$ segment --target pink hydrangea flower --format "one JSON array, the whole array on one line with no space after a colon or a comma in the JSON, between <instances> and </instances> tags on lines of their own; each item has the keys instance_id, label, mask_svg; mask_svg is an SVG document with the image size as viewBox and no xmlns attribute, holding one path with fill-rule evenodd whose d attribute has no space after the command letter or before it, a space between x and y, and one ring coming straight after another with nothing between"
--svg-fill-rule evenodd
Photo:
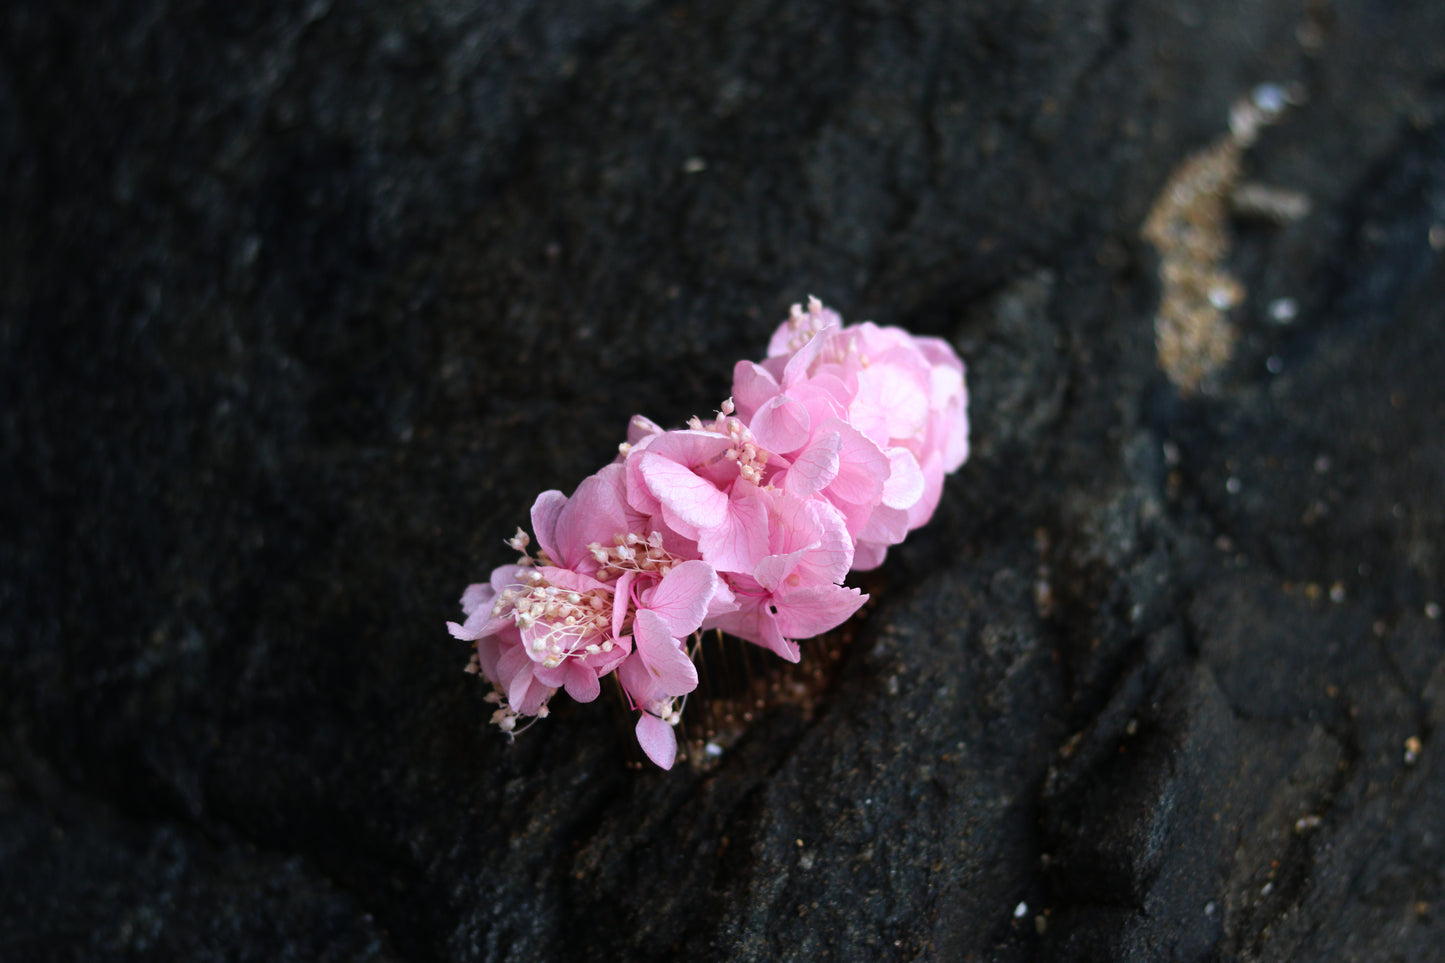
<instances>
[{"instance_id":1,"label":"pink hydrangea flower","mask_svg":"<svg viewBox=\"0 0 1445 963\"><path fill-rule=\"evenodd\" d=\"M664 769L675 762L681 702L698 684L687 639L714 627L798 662L800 640L838 627L867 600L861 592L842 584L847 572L880 565L888 549L933 515L945 477L968 457L967 397L963 364L946 342L868 323L845 327L837 314L811 298L806 309L796 305L770 341L767 359L735 366L733 395L710 423L694 418L685 429L667 431L640 415L633 419L617 460L584 481L570 497L553 490L539 496L530 514L539 549L533 558L524 531L508 541L522 556L463 593L464 623L447 623L453 635L476 646L470 669L493 683L494 722L512 733L519 718L546 716L550 698L560 689L583 703L598 697L603 679L613 674L639 717L635 733L645 754Z\"/></svg>"},{"instance_id":2,"label":"pink hydrangea flower","mask_svg":"<svg viewBox=\"0 0 1445 963\"><path fill-rule=\"evenodd\" d=\"M710 626L765 647L792 663L801 659L797 640L823 633L846 621L866 600L865 594L840 584L851 564L854 549L841 514L826 501L779 494L770 499L769 553L759 559L750 574L733 577L737 608L710 620Z\"/></svg>"}]
</instances>

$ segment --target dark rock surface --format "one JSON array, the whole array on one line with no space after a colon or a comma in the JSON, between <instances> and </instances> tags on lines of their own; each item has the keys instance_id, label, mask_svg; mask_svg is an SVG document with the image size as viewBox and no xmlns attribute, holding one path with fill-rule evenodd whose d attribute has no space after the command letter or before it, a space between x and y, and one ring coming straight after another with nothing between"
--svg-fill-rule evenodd
<instances>
[{"instance_id":1,"label":"dark rock surface","mask_svg":"<svg viewBox=\"0 0 1445 963\"><path fill-rule=\"evenodd\" d=\"M236 10L196 0L13 0L0 15L0 801L0 957L9 960L517 960L571 959L1432 960L1445 942L1445 445L1445 5L1414 2L720 3L325 0ZM788 304L813 292L845 313L949 337L970 363L976 455L948 485L939 514L866 583L874 595L815 711L770 705L713 770L635 771L609 704L566 705L512 746L487 726L483 694L443 627L463 586L507 558L501 545L541 488L569 488L608 458L634 410L671 424L716 407L735 359L759 355ZM1293 223L1232 222L1228 264L1247 289L1232 359L1202 394L1176 391L1154 354L1159 261L1138 230L1172 169L1225 131L1230 105L1260 82L1296 83L1300 101L1244 155L1244 177L1307 194L1312 212ZM1267 305L1288 296L1299 314L1279 325Z\"/></svg>"}]
</instances>

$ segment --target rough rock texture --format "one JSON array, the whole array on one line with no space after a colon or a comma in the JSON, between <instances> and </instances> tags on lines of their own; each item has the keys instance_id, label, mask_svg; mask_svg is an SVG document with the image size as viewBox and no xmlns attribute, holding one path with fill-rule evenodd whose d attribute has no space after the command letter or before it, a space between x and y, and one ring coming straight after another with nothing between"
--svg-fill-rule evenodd
<instances>
[{"instance_id":1,"label":"rough rock texture","mask_svg":"<svg viewBox=\"0 0 1445 963\"><path fill-rule=\"evenodd\" d=\"M9 960L765 960L1434 960L1445 941L1445 377L1445 7L1436 0L893 3L367 0L229 6L190 0L13 0L0 17L0 955ZM844 312L950 338L971 364L976 455L948 487L938 516L865 584L874 595L817 705L771 704L712 770L635 771L612 705L567 706L509 746L443 627L463 586L507 557L502 545L541 488L567 489L608 458L634 410L671 424L714 410L735 359L759 354L788 304L813 292ZM1311 213L1290 223L1234 219L1227 267L1247 290L1229 363L1198 393L1181 393L1160 370L1154 339L1160 261L1138 232L1172 170L1225 133L1230 106L1261 82L1294 84L1298 102L1244 154L1242 178L1304 193Z\"/></svg>"}]
</instances>

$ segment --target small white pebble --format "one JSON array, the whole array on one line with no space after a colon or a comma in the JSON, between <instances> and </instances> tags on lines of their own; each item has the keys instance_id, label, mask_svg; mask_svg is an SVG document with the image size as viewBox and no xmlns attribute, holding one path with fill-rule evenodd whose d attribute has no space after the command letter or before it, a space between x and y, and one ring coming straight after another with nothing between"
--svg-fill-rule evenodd
<instances>
[{"instance_id":1,"label":"small white pebble","mask_svg":"<svg viewBox=\"0 0 1445 963\"><path fill-rule=\"evenodd\" d=\"M1273 890L1273 882L1268 882L1260 889L1260 896L1268 896Z\"/></svg>"},{"instance_id":2,"label":"small white pebble","mask_svg":"<svg viewBox=\"0 0 1445 963\"><path fill-rule=\"evenodd\" d=\"M1258 109L1268 115L1278 114L1284 109L1288 101L1286 93L1283 88L1276 84L1266 83L1257 86L1252 93L1252 100Z\"/></svg>"},{"instance_id":3,"label":"small white pebble","mask_svg":"<svg viewBox=\"0 0 1445 963\"><path fill-rule=\"evenodd\" d=\"M1424 613L1427 618L1431 620L1439 620L1441 616L1441 606L1437 603L1432 601L1426 604L1424 608Z\"/></svg>"},{"instance_id":4,"label":"small white pebble","mask_svg":"<svg viewBox=\"0 0 1445 963\"><path fill-rule=\"evenodd\" d=\"M694 156L686 159L683 163L682 168L683 172L689 174L697 174L707 169L707 163L703 158Z\"/></svg>"},{"instance_id":5,"label":"small white pebble","mask_svg":"<svg viewBox=\"0 0 1445 963\"><path fill-rule=\"evenodd\" d=\"M1204 910L1205 916L1211 918L1217 913L1217 907L1215 903L1211 901L1205 905Z\"/></svg>"},{"instance_id":6,"label":"small white pebble","mask_svg":"<svg viewBox=\"0 0 1445 963\"><path fill-rule=\"evenodd\" d=\"M1238 478L1231 477L1226 480L1226 490L1230 495L1237 494L1242 490L1242 484Z\"/></svg>"},{"instance_id":7,"label":"small white pebble","mask_svg":"<svg viewBox=\"0 0 1445 963\"><path fill-rule=\"evenodd\" d=\"M1288 297L1276 299L1269 304L1268 310L1270 317L1275 323L1283 325L1291 323L1298 316L1298 305L1296 300Z\"/></svg>"},{"instance_id":8,"label":"small white pebble","mask_svg":"<svg viewBox=\"0 0 1445 963\"><path fill-rule=\"evenodd\" d=\"M1344 585L1340 581L1332 584L1329 593L1330 600L1337 604L1343 602L1346 597L1346 593Z\"/></svg>"},{"instance_id":9,"label":"small white pebble","mask_svg":"<svg viewBox=\"0 0 1445 963\"><path fill-rule=\"evenodd\" d=\"M1222 285L1218 285L1209 289L1208 296L1211 305L1215 308L1222 311L1234 306L1237 301L1237 297L1234 291Z\"/></svg>"},{"instance_id":10,"label":"small white pebble","mask_svg":"<svg viewBox=\"0 0 1445 963\"><path fill-rule=\"evenodd\" d=\"M1026 902L1021 901L1015 908L1013 913L1014 919L1023 919L1028 913L1028 906Z\"/></svg>"},{"instance_id":11,"label":"small white pebble","mask_svg":"<svg viewBox=\"0 0 1445 963\"><path fill-rule=\"evenodd\" d=\"M1418 760L1423 747L1421 739L1417 736L1411 736L1405 740L1404 764L1407 766L1413 766Z\"/></svg>"}]
</instances>

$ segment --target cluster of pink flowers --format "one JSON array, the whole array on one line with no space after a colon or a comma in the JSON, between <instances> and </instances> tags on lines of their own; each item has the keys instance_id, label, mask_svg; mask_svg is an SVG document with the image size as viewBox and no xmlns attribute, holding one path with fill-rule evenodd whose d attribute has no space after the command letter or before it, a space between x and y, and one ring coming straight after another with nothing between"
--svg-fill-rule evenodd
<instances>
[{"instance_id":1,"label":"cluster of pink flowers","mask_svg":"<svg viewBox=\"0 0 1445 963\"><path fill-rule=\"evenodd\" d=\"M674 764L681 701L698 683L687 639L713 627L798 662L798 641L838 627L866 601L866 596L841 584L848 571L877 567L890 547L932 517L946 476L968 456L967 397L963 364L947 342L869 323L843 327L838 315L811 298L806 311L798 305L773 336L764 362L736 364L732 396L709 423L693 418L686 429L665 431L641 415L634 418L617 460L582 482L570 498L555 490L540 494L530 513L536 544L520 529L508 542L522 557L466 589L461 601L465 622L448 624L453 636L476 644L470 668L493 683L494 723L513 733L520 717L546 717L549 699L560 687L581 703L598 698L602 678L613 673L639 716L635 732L645 754L664 769Z\"/></svg>"}]
</instances>

